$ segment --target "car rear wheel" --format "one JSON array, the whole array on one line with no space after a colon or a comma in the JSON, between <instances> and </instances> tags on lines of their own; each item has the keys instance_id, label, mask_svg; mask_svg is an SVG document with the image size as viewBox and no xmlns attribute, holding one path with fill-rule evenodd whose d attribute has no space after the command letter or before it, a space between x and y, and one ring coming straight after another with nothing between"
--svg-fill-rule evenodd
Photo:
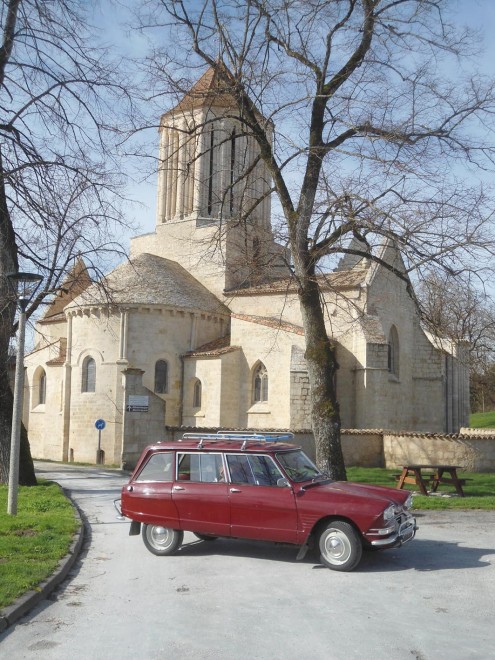
<instances>
[{"instance_id":1,"label":"car rear wheel","mask_svg":"<svg viewBox=\"0 0 495 660\"><path fill-rule=\"evenodd\" d=\"M362 544L360 538L352 525L344 521L333 521L326 526L320 534L318 544L319 542L320 558L322 563L330 569L340 571L352 571L359 563L362 556Z\"/></svg>"},{"instance_id":2,"label":"car rear wheel","mask_svg":"<svg viewBox=\"0 0 495 660\"><path fill-rule=\"evenodd\" d=\"M183 531L176 530L159 525L150 525L144 524L142 530L142 537L145 545L150 552L156 555L161 556L172 555L178 550L182 543L183 539Z\"/></svg>"}]
</instances>

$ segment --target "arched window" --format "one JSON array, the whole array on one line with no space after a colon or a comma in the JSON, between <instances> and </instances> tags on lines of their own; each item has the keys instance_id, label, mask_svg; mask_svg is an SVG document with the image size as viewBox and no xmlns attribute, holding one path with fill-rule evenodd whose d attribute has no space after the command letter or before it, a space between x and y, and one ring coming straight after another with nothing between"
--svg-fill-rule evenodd
<instances>
[{"instance_id":1,"label":"arched window","mask_svg":"<svg viewBox=\"0 0 495 660\"><path fill-rule=\"evenodd\" d=\"M253 403L262 402L266 402L268 399L268 376L266 368L263 363L259 363L254 371L253 386Z\"/></svg>"},{"instance_id":2,"label":"arched window","mask_svg":"<svg viewBox=\"0 0 495 660\"><path fill-rule=\"evenodd\" d=\"M163 360L158 360L155 365L155 370L154 389L155 393L164 394L168 392L168 363Z\"/></svg>"},{"instance_id":3,"label":"arched window","mask_svg":"<svg viewBox=\"0 0 495 660\"><path fill-rule=\"evenodd\" d=\"M82 367L82 392L95 392L96 378L96 361L91 357L89 356L84 359Z\"/></svg>"},{"instance_id":4,"label":"arched window","mask_svg":"<svg viewBox=\"0 0 495 660\"><path fill-rule=\"evenodd\" d=\"M194 384L193 395L193 407L195 408L199 408L201 407L202 397L202 384L200 380L196 380Z\"/></svg>"},{"instance_id":5,"label":"arched window","mask_svg":"<svg viewBox=\"0 0 495 660\"><path fill-rule=\"evenodd\" d=\"M46 404L46 374L44 370L42 370L39 376L38 387L38 405Z\"/></svg>"},{"instance_id":6,"label":"arched window","mask_svg":"<svg viewBox=\"0 0 495 660\"><path fill-rule=\"evenodd\" d=\"M392 374L397 377L399 376L399 342L398 333L396 327L392 326L389 333L388 346L388 371Z\"/></svg>"}]
</instances>

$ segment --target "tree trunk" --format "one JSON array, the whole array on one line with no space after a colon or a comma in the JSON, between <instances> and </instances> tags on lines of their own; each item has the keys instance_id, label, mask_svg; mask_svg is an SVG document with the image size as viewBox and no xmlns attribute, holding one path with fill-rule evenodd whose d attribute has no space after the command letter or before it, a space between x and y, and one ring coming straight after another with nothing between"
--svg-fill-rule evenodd
<instances>
[{"instance_id":1,"label":"tree trunk","mask_svg":"<svg viewBox=\"0 0 495 660\"><path fill-rule=\"evenodd\" d=\"M16 303L14 297L10 294L6 274L18 270L17 250L14 233L6 200L2 163L0 153L0 483L7 483L9 478L11 434L13 405L13 394L10 386L8 370L9 346L15 314ZM24 485L36 485L36 479L26 431L22 426L19 471L19 484Z\"/></svg>"},{"instance_id":2,"label":"tree trunk","mask_svg":"<svg viewBox=\"0 0 495 660\"><path fill-rule=\"evenodd\" d=\"M339 480L347 479L340 437L341 424L335 384L335 377L338 366L335 353L335 347L327 335L318 286L314 278L308 278L299 291L299 297L305 331L306 347L305 357L307 362L310 384L312 425L316 449L316 461L319 469L328 473L332 479Z\"/></svg>"},{"instance_id":3,"label":"tree trunk","mask_svg":"<svg viewBox=\"0 0 495 660\"><path fill-rule=\"evenodd\" d=\"M10 455L11 433L13 402L13 395L6 375L0 379L0 483L7 483L9 478ZM19 470L19 485L31 486L37 484L35 472L26 430L23 424L21 427L21 436Z\"/></svg>"}]
</instances>

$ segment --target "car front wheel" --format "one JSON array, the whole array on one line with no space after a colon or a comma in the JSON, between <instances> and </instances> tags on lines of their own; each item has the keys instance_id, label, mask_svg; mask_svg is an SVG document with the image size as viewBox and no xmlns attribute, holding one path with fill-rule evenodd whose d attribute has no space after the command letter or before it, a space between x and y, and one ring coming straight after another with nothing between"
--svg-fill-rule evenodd
<instances>
[{"instance_id":1,"label":"car front wheel","mask_svg":"<svg viewBox=\"0 0 495 660\"><path fill-rule=\"evenodd\" d=\"M156 555L161 556L172 555L178 550L182 543L183 539L183 531L176 530L159 525L152 525L144 524L142 530L142 537L145 545L150 552Z\"/></svg>"},{"instance_id":2,"label":"car front wheel","mask_svg":"<svg viewBox=\"0 0 495 660\"><path fill-rule=\"evenodd\" d=\"M344 521L333 521L326 526L320 534L319 539L320 560L324 565L333 570L342 571L352 571L360 562L362 555L362 544L360 538L352 525Z\"/></svg>"}]
</instances>

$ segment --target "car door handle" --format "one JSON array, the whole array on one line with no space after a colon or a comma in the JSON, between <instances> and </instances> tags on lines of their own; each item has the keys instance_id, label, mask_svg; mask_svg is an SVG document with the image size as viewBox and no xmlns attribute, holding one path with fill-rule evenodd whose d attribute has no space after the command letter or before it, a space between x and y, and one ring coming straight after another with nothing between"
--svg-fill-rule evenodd
<instances>
[{"instance_id":1,"label":"car door handle","mask_svg":"<svg viewBox=\"0 0 495 660\"><path fill-rule=\"evenodd\" d=\"M173 489L175 491L181 491L185 490L184 487L178 486L174 486Z\"/></svg>"},{"instance_id":2,"label":"car door handle","mask_svg":"<svg viewBox=\"0 0 495 660\"><path fill-rule=\"evenodd\" d=\"M133 490L133 486L130 485L126 487L126 490L130 492L134 491Z\"/></svg>"},{"instance_id":3,"label":"car door handle","mask_svg":"<svg viewBox=\"0 0 495 660\"><path fill-rule=\"evenodd\" d=\"M230 492L233 493L240 493L241 491L240 489L234 488L230 488Z\"/></svg>"}]
</instances>

